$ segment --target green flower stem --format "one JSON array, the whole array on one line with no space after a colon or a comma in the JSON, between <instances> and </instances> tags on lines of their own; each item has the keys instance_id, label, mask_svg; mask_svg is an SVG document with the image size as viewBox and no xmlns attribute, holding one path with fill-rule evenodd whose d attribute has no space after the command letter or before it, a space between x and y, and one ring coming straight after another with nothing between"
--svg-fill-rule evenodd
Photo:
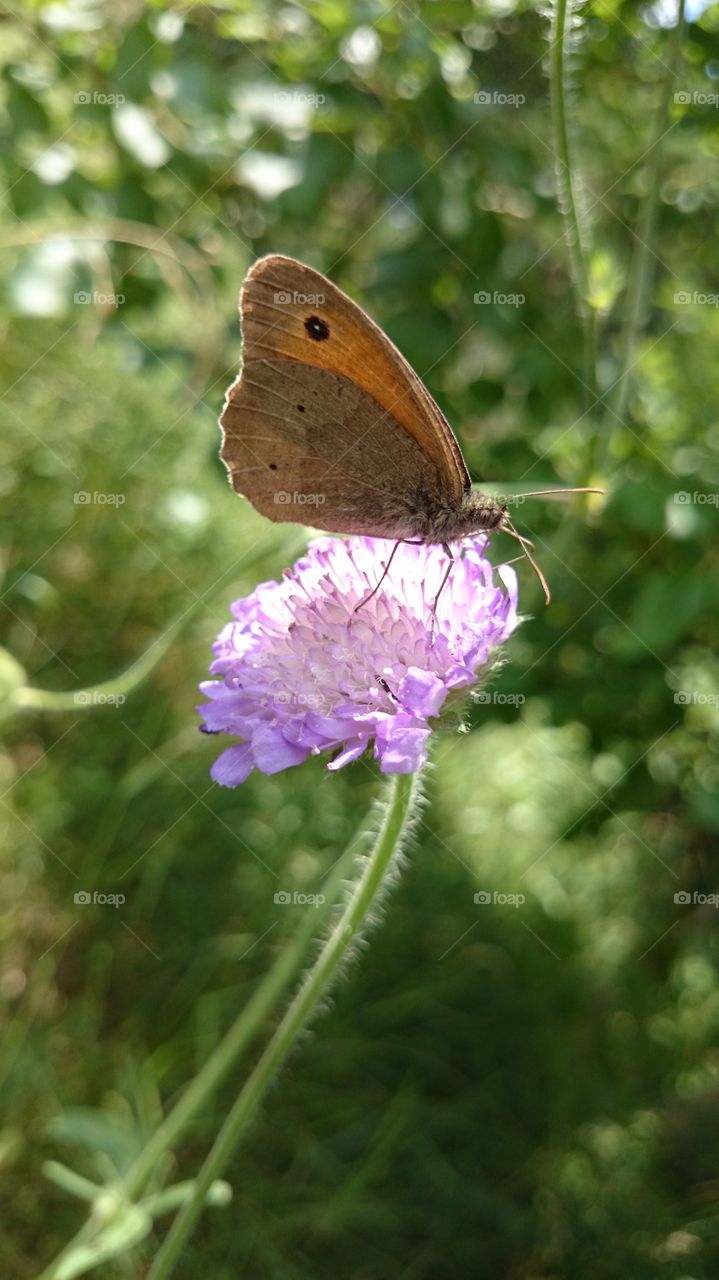
<instances>
[{"instance_id":1,"label":"green flower stem","mask_svg":"<svg viewBox=\"0 0 719 1280\"><path fill-rule=\"evenodd\" d=\"M648 186L638 225L628 282L625 314L620 343L620 371L610 415L613 422L624 417L631 381L629 376L634 362L636 346L646 320L648 295L652 278L651 248L655 230L659 193L662 154L661 139L666 128L673 86L676 81L676 69L678 65L684 24L685 0L679 0L677 23L671 33L659 100L657 104L654 127L655 144L651 153L648 166Z\"/></svg>"},{"instance_id":2,"label":"green flower stem","mask_svg":"<svg viewBox=\"0 0 719 1280\"><path fill-rule=\"evenodd\" d=\"M187 609L120 675L90 687L73 691L57 691L43 690L24 685L16 689L12 697L14 710L44 711L49 712L80 711L87 707L106 703L111 705L118 699L123 700L147 678L169 649L186 623L196 612L200 602L196 602Z\"/></svg>"},{"instance_id":3,"label":"green flower stem","mask_svg":"<svg viewBox=\"0 0 719 1280\"><path fill-rule=\"evenodd\" d=\"M418 775L397 775L389 784L389 797L374 847L366 859L340 919L332 929L316 962L303 982L268 1045L235 1101L195 1181L194 1192L179 1213L148 1274L147 1280L166 1280L172 1274L201 1211L207 1191L227 1165L265 1096L278 1070L282 1066L301 1034L319 1011L333 982L362 934L388 883L420 791Z\"/></svg>"},{"instance_id":4,"label":"green flower stem","mask_svg":"<svg viewBox=\"0 0 719 1280\"><path fill-rule=\"evenodd\" d=\"M194 1191L194 1183L191 1179L175 1185L153 1195L141 1202L140 1207L153 1217L163 1214L181 1207ZM212 1183L208 1190L205 1202L207 1205L223 1207L230 1203L232 1196L232 1188L228 1183L220 1180Z\"/></svg>"},{"instance_id":5,"label":"green flower stem","mask_svg":"<svg viewBox=\"0 0 719 1280\"><path fill-rule=\"evenodd\" d=\"M596 367L597 337L597 313L591 302L590 274L588 262L588 248L585 220L582 216L577 186L577 172L572 161L567 111L568 93L567 48L569 29L574 11L572 0L555 0L552 19L550 58L550 93L560 210L565 226L565 237L569 253L570 265L584 337L584 377L587 408L591 408L598 397Z\"/></svg>"},{"instance_id":6,"label":"green flower stem","mask_svg":"<svg viewBox=\"0 0 719 1280\"><path fill-rule=\"evenodd\" d=\"M333 909L342 882L346 877L349 865L356 857L358 844L366 837L365 832L344 851L323 887L325 902L313 910L305 911L289 946L284 949L268 975L250 999L220 1043L187 1088L178 1102L153 1134L123 1180L122 1189L127 1199L134 1199L141 1193L164 1155L175 1147L187 1131L195 1116L203 1110L212 1094L259 1033L287 987L302 965L309 945L318 928Z\"/></svg>"},{"instance_id":7,"label":"green flower stem","mask_svg":"<svg viewBox=\"0 0 719 1280\"><path fill-rule=\"evenodd\" d=\"M122 702L144 682L167 652L183 629L206 603L204 597L197 598L171 623L125 671L96 685L70 691L56 691L39 689L27 684L25 672L9 653L0 648L0 720L21 711L57 713L76 712L99 705ZM280 546L283 555L292 560L305 549L306 543L301 536L286 539ZM260 562L263 552L244 559L244 567Z\"/></svg>"},{"instance_id":8,"label":"green flower stem","mask_svg":"<svg viewBox=\"0 0 719 1280\"><path fill-rule=\"evenodd\" d=\"M323 885L325 902L311 912L306 910L292 939L215 1050L152 1136L121 1182L115 1188L97 1187L55 1162L47 1162L44 1172L66 1191L96 1203L111 1194L119 1206L127 1208L144 1190L164 1156L176 1146L227 1073L234 1067L257 1035L302 964L315 932L335 905L341 885L362 844L368 839L363 831L345 850ZM103 1224L102 1215L94 1214L42 1274L39 1280L62 1280L94 1269L94 1253ZM164 1201L151 1197L141 1205L146 1214L159 1203L168 1208ZM206 1203L219 1203L211 1195Z\"/></svg>"},{"instance_id":9,"label":"green flower stem","mask_svg":"<svg viewBox=\"0 0 719 1280\"><path fill-rule=\"evenodd\" d=\"M43 1164L42 1171L45 1176L63 1190L84 1200L91 1202L96 1198L101 1189L97 1184L81 1176L71 1169L57 1161L49 1160Z\"/></svg>"},{"instance_id":10,"label":"green flower stem","mask_svg":"<svg viewBox=\"0 0 719 1280\"><path fill-rule=\"evenodd\" d=\"M153 1215L180 1206L176 1189L168 1200L164 1191L136 1203L167 1153L175 1148L210 1097L262 1029L293 977L298 973L313 939L335 905L350 868L371 837L364 830L350 843L323 886L325 902L304 914L294 937L182 1097L155 1132L122 1181L114 1187L97 1187L51 1161L45 1172L65 1190L93 1202L92 1216L44 1272L40 1280L67 1280L83 1274L132 1247L139 1235L139 1212L147 1225ZM384 815L382 828L351 901L351 906L372 867L398 849L405 823L396 839L393 818L406 816L402 795L393 797ZM198 1214L204 1204L226 1202L211 1175L208 1186L192 1198ZM356 925L347 941L348 948L360 932ZM188 1200L188 1186L182 1183L182 1203ZM401 790L410 783L404 778L395 784ZM345 908L340 925L347 923L349 908Z\"/></svg>"}]
</instances>

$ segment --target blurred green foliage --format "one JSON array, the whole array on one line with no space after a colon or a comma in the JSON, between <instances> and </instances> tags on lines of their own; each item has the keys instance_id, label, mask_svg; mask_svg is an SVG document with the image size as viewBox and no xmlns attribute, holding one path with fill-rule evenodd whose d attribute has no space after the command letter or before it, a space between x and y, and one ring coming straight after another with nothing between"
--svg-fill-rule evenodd
<instances>
[{"instance_id":1,"label":"blurred green foliage","mask_svg":"<svg viewBox=\"0 0 719 1280\"><path fill-rule=\"evenodd\" d=\"M5 1171L3 1274L26 1280L57 1252L81 1222L79 1207L41 1178L41 1160L54 1156L99 1179L127 1166L162 1112L217 1042L291 933L300 909L275 906L278 887L313 890L366 816L379 782L369 762L329 778L321 761L226 793L208 783L217 743L196 733L195 692L230 601L289 564L305 543L302 529L269 525L231 494L216 456L221 396L239 361L236 293L247 266L264 251L286 251L324 270L368 308L424 378L457 430L473 474L506 488L602 482L609 494L601 508L527 503L516 516L534 538L555 597L546 611L532 576L523 573L524 624L494 690L507 696L474 708L471 735L442 738L416 845L371 945L278 1085L243 1154L227 1172L236 1194L229 1208L209 1210L178 1275L303 1280L310 1277L712 1277L718 1270L719 1082L716 908L675 900L676 892L716 894L719 815L716 523L719 498L717 154L718 6L690 10L661 146L650 286L626 413L612 411L630 255L657 142L653 126L666 60L670 7L598 3L583 11L573 58L572 133L592 235L591 282L601 314L600 404L590 397L557 200L546 74L546 20L534 5L504 0L374 3L123 5L27 2L3 22L1 106L5 212L0 235L4 644L37 688L71 691L117 675L182 617L186 625L147 683L123 703L4 720L1 997L10 1015L0 1063L6 1084L0 1155ZM178 1176L192 1176L234 1093L233 1080L180 1153ZM125 893L123 909L74 904L78 890ZM474 904L475 892L524 893L522 906ZM129 1265L106 1275L143 1275L151 1243ZM475 302L483 294L524 295L524 304Z\"/></svg>"}]
</instances>

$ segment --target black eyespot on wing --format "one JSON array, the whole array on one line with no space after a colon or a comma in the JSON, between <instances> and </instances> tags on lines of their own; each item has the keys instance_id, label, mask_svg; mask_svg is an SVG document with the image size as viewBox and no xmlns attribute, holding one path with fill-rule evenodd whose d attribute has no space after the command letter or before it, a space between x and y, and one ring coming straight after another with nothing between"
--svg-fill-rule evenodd
<instances>
[{"instance_id":1,"label":"black eyespot on wing","mask_svg":"<svg viewBox=\"0 0 719 1280\"><path fill-rule=\"evenodd\" d=\"M302 404L298 404L296 407L299 412L305 412L305 406Z\"/></svg>"},{"instance_id":2,"label":"black eyespot on wing","mask_svg":"<svg viewBox=\"0 0 719 1280\"><path fill-rule=\"evenodd\" d=\"M329 328L325 321L314 315L310 315L305 319L304 324L305 329L310 337L317 341L326 340L330 334Z\"/></svg>"},{"instance_id":3,"label":"black eyespot on wing","mask_svg":"<svg viewBox=\"0 0 719 1280\"><path fill-rule=\"evenodd\" d=\"M277 464L271 463L269 464L269 468L272 472L277 470Z\"/></svg>"}]
</instances>

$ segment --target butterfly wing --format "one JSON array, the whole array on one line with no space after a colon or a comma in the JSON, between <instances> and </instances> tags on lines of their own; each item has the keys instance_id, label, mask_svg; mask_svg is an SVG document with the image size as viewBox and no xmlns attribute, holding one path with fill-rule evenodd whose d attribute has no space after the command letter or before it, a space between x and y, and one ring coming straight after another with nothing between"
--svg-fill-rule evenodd
<instances>
[{"instance_id":1,"label":"butterfly wing","mask_svg":"<svg viewBox=\"0 0 719 1280\"><path fill-rule=\"evenodd\" d=\"M221 419L224 434L221 454L235 488L268 518L306 523L333 531L399 537L420 533L428 511L458 508L470 483L458 445L438 407L400 353L363 311L321 274L293 260L275 255L258 261L246 278L241 297L243 360L241 375L229 390Z\"/></svg>"}]
</instances>

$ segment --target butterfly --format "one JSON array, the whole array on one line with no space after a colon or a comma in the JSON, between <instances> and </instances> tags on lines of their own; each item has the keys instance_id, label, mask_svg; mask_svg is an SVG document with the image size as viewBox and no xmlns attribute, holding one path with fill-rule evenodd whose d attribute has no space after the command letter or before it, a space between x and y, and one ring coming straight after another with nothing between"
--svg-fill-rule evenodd
<instances>
[{"instance_id":1,"label":"butterfly","mask_svg":"<svg viewBox=\"0 0 719 1280\"><path fill-rule=\"evenodd\" d=\"M406 359L367 314L321 273L287 256L269 255L254 263L241 290L240 311L243 344L241 372L227 393L220 423L223 433L221 452L233 488L269 519L309 524L330 532L441 544L451 560L450 544L469 534L502 530L515 537L537 573L549 602L548 586L531 553L531 542L513 528L506 503L473 490L460 447L446 418ZM544 490L525 496L598 490Z\"/></svg>"}]
</instances>

